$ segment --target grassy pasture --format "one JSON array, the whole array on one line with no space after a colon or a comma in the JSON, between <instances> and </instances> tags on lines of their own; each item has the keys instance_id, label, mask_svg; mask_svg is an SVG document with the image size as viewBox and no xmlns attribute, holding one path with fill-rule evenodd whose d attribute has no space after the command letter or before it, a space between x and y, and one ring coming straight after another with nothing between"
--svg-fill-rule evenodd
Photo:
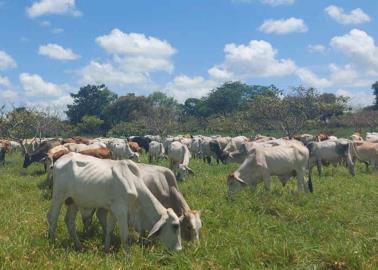
<instances>
[{"instance_id":1,"label":"grassy pasture","mask_svg":"<svg viewBox=\"0 0 378 270\"><path fill-rule=\"evenodd\" d=\"M110 254L104 254L102 232L96 220L94 232L90 235L79 234L85 250L79 253L74 249L63 220L65 210L63 206L60 216L56 242L52 245L47 238L47 227L46 214L50 204L46 198L47 190L44 184L46 178L40 164L34 164L26 170L22 169L22 157L18 154L8 155L5 167L0 166L0 269L148 269L378 269L378 172L366 173L361 163L357 167L357 176L353 178L349 176L345 168L325 168L323 178L314 177L314 194L296 194L294 180L285 189L275 180L270 194L264 193L261 185L256 192L246 190L231 200L226 195L226 175L238 166L237 164L209 166L198 160L191 160L191 166L196 174L190 177L184 182L179 183L181 190L192 208L202 210L203 228L199 244L183 242L183 252L173 253L166 250L157 242L147 246L143 246L136 242L132 242L127 256L120 247L117 230L112 242L114 248ZM81 219L77 218L78 230L82 231Z\"/></svg>"}]
</instances>

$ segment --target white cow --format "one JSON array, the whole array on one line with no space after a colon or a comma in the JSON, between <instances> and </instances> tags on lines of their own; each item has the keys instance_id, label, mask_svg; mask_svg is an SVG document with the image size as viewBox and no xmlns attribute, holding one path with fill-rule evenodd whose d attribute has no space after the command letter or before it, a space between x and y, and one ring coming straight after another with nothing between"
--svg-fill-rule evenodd
<instances>
[{"instance_id":1,"label":"white cow","mask_svg":"<svg viewBox=\"0 0 378 270\"><path fill-rule=\"evenodd\" d=\"M112 154L114 159L131 159L135 160L139 162L139 154L133 151L132 150L129 145L126 141L115 141L117 142L110 143L110 149L112 150Z\"/></svg>"},{"instance_id":2,"label":"white cow","mask_svg":"<svg viewBox=\"0 0 378 270\"><path fill-rule=\"evenodd\" d=\"M378 133L376 132L369 133L369 131L366 136L366 141L376 143L378 143Z\"/></svg>"},{"instance_id":3,"label":"white cow","mask_svg":"<svg viewBox=\"0 0 378 270\"><path fill-rule=\"evenodd\" d=\"M110 160L103 160L75 153L69 153L61 158L55 163L53 171L54 175L53 192L50 210L48 211L49 237L54 240L60 208L66 202L68 208L65 220L71 237L74 241L76 247L80 249L81 245L76 232L75 221L76 215L79 209L84 216L93 209L100 208L106 211L106 221L105 250L108 251L110 247L110 234L116 221L119 226L122 247L127 251L128 224L131 223L138 232L149 231L149 236L156 235L164 245L173 250L181 250L180 221L172 209L166 209L161 204L151 193L140 178L137 165L129 160L116 161Z\"/></svg>"},{"instance_id":4,"label":"white cow","mask_svg":"<svg viewBox=\"0 0 378 270\"><path fill-rule=\"evenodd\" d=\"M168 156L170 163L170 168L175 171L177 171L177 178L180 180L184 179L187 175L188 173L193 174L192 170L189 166L189 162L191 155L189 150L186 145L182 144L181 142L175 141L171 143L170 144L168 148Z\"/></svg>"},{"instance_id":5,"label":"white cow","mask_svg":"<svg viewBox=\"0 0 378 270\"><path fill-rule=\"evenodd\" d=\"M151 141L149 145L149 162L151 163L153 160L158 161L161 159L166 158L165 153L165 149L163 144L159 142L155 141Z\"/></svg>"},{"instance_id":6,"label":"white cow","mask_svg":"<svg viewBox=\"0 0 378 270\"><path fill-rule=\"evenodd\" d=\"M305 183L305 174L307 169L309 157L309 152L306 147L299 145L291 144L293 145L271 147L269 148L260 147L254 148L252 152L239 168L228 176L227 185L228 183L228 191L230 195L240 191L248 185L249 185L256 189L257 183L264 182L265 191L270 191L270 176L278 176L284 186L292 176L296 176L297 180L297 187L298 191L312 191L312 182Z\"/></svg>"}]
</instances>

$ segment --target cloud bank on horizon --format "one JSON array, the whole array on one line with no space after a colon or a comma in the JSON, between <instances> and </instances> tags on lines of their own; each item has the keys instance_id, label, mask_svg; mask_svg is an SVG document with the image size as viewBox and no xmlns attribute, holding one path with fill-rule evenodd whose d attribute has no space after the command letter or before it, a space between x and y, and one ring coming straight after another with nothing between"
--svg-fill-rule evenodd
<instances>
[{"instance_id":1,"label":"cloud bank on horizon","mask_svg":"<svg viewBox=\"0 0 378 270\"><path fill-rule=\"evenodd\" d=\"M221 0L218 6L202 3L196 6L190 1L178 1L170 5L142 0L138 3L127 3L115 0L104 3L90 3L80 0L46 0L22 1L16 4L12 1L4 0L0 10L0 24L12 18L16 22L5 29L0 29L4 42L0 42L0 101L13 103L64 106L72 101L69 94L85 84L105 84L120 95L132 92L139 94L148 94L158 90L165 92L182 102L191 97L199 98L226 81L237 80L253 84L274 84L283 90L298 85L315 87L322 91L350 97L352 106L364 106L372 104L374 97L369 87L378 79L378 48L376 44L376 22L372 19L378 10L373 3L357 3L353 6L347 1L341 7L328 0L321 3L312 3L296 0ZM159 12L145 11L146 5Z\"/></svg>"}]
</instances>

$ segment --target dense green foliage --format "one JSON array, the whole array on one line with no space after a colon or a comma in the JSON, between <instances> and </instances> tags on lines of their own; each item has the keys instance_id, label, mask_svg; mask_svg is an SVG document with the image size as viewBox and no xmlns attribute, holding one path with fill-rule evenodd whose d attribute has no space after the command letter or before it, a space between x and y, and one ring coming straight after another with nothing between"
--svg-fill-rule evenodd
<instances>
[{"instance_id":1,"label":"dense green foliage","mask_svg":"<svg viewBox=\"0 0 378 270\"><path fill-rule=\"evenodd\" d=\"M18 154L13 154L7 158L6 167L0 167L0 202L1 208L0 229L0 268L7 269L181 269L378 269L378 260L377 229L378 225L377 210L378 199L377 194L378 186L377 173L366 173L363 166L358 165L356 177L352 178L343 167L333 168L326 168L322 178L314 177L314 194L296 194L295 189L295 181L291 181L287 187L283 188L276 178L273 182L272 192L268 194L264 193L261 185L255 193L247 190L231 200L226 195L226 175L237 167L237 164L225 165L208 165L198 160L191 160L191 166L196 174L178 185L192 208L201 210L203 225L199 244L183 242L183 252L173 253L166 250L157 242L147 246L138 245L135 234L127 256L119 246L119 235L116 231L112 241L113 250L108 254L104 254L102 232L96 220L94 232L90 235L78 234L85 249L81 252L75 251L73 243L70 239L63 219L65 211L63 206L59 220L56 244L52 244L48 241L46 215L51 202L45 198L48 192L45 186L46 175L42 173L42 165L35 164L26 169L22 169L22 157ZM81 220L77 218L78 230L82 230ZM146 155L141 158L146 162Z\"/></svg>"}]
</instances>

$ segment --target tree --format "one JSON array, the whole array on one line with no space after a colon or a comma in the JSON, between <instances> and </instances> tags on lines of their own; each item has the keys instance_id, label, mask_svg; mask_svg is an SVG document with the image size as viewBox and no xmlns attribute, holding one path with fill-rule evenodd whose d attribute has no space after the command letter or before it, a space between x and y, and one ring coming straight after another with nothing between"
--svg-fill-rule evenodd
<instances>
[{"instance_id":1,"label":"tree","mask_svg":"<svg viewBox=\"0 0 378 270\"><path fill-rule=\"evenodd\" d=\"M77 94L72 93L70 94L73 99L73 104L67 106L68 110L66 112L67 116L71 123L76 124L80 122L82 118L86 115L90 115L95 116L100 119L104 119L104 111L106 107L117 99L117 95L111 91L104 85L86 85L88 86L81 87Z\"/></svg>"},{"instance_id":2,"label":"tree","mask_svg":"<svg viewBox=\"0 0 378 270\"><path fill-rule=\"evenodd\" d=\"M372 89L375 91L373 92L375 96L375 102L374 109L377 110L378 110L378 81L377 81L372 85Z\"/></svg>"},{"instance_id":3,"label":"tree","mask_svg":"<svg viewBox=\"0 0 378 270\"><path fill-rule=\"evenodd\" d=\"M123 122L129 122L133 121L137 114L143 113L149 110L152 106L151 100L146 97L142 96L137 96L133 93L127 94L129 95L119 97L116 101L108 105L105 110L105 116L104 118L108 126L113 126L118 123Z\"/></svg>"},{"instance_id":4,"label":"tree","mask_svg":"<svg viewBox=\"0 0 378 270\"><path fill-rule=\"evenodd\" d=\"M104 121L95 116L91 115L86 115L81 118L81 122L77 125L78 132L79 134L90 135L101 135L102 133L102 126L104 123Z\"/></svg>"}]
</instances>

